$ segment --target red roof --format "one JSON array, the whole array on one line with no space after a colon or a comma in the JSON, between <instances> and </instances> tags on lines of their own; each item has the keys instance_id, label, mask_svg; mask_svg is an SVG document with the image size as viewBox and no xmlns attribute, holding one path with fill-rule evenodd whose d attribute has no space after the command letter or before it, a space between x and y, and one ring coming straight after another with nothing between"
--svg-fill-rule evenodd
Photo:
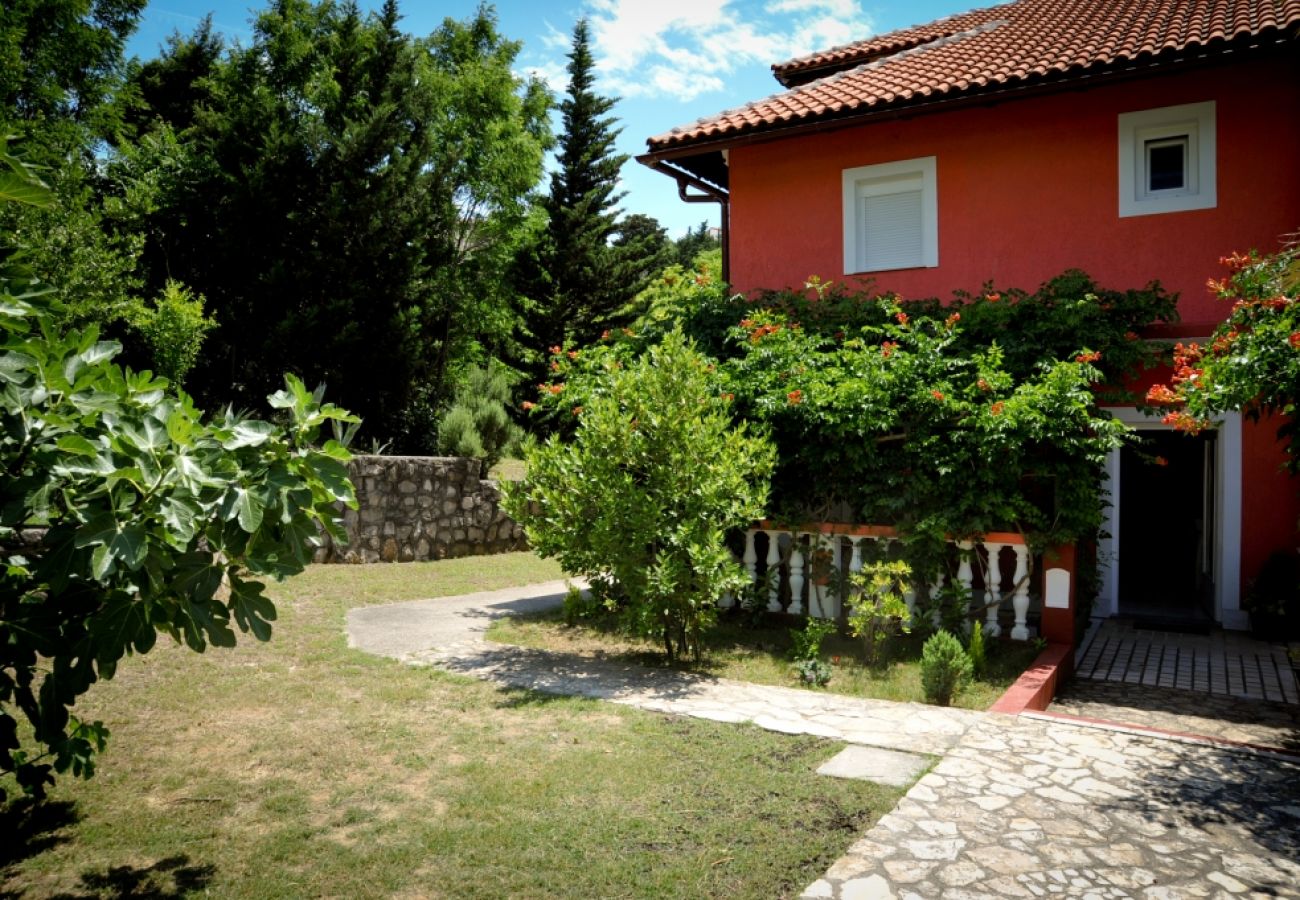
<instances>
[{"instance_id":1,"label":"red roof","mask_svg":"<svg viewBox=\"0 0 1300 900\"><path fill-rule=\"evenodd\" d=\"M1017 0L1011 3L977 10L773 65L777 78L794 88L648 139L651 152L840 117L861 115L989 91L1089 75L1112 67L1158 61L1192 52L1265 41L1295 40L1300 34L1300 0Z\"/></svg>"}]
</instances>

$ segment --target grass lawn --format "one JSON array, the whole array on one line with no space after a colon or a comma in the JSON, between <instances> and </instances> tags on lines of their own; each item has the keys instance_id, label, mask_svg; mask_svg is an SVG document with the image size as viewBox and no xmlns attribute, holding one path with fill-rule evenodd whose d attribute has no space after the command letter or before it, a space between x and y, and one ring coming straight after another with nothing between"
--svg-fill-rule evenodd
<instances>
[{"instance_id":1,"label":"grass lawn","mask_svg":"<svg viewBox=\"0 0 1300 900\"><path fill-rule=\"evenodd\" d=\"M566 625L559 611L494 621L487 636L499 642L583 655L600 656L651 666L665 666L662 644L623 633L612 615L570 626ZM677 668L745 681L794 687L805 686L796 681L789 655L791 644L788 625L765 624L758 627L747 627L725 617L705 639L706 655L699 665L683 661ZM861 641L836 635L825 640L822 657L832 662L834 674L825 691L896 701L924 702L919 663L923 640L914 634L893 637L887 658L872 666L864 665ZM954 706L981 710L990 707L1035 658L1038 650L1031 644L988 640L987 645L988 667L986 673L954 699Z\"/></svg>"},{"instance_id":2,"label":"grass lawn","mask_svg":"<svg viewBox=\"0 0 1300 900\"><path fill-rule=\"evenodd\" d=\"M350 607L493 588L560 577L553 565L522 554L421 564L316 567L274 590L280 614L271 642L200 655L169 645L123 663L115 680L96 686L76 709L84 718L102 718L114 732L95 779L64 778L42 807L18 800L0 814L0 897L457 897L773 897L797 895L898 799L898 791L813 774L841 745L725 724L665 717L610 704L513 691L348 650L343 632L344 613Z\"/></svg>"}]
</instances>

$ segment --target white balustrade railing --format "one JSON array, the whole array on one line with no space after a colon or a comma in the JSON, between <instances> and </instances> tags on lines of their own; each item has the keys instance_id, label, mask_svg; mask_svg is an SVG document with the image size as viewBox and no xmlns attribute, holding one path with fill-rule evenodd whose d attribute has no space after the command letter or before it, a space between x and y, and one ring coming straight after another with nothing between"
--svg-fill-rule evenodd
<instances>
[{"instance_id":1,"label":"white balustrade railing","mask_svg":"<svg viewBox=\"0 0 1300 900\"><path fill-rule=\"evenodd\" d=\"M835 619L843 614L849 576L860 571L868 557L891 558L898 536L892 527L831 524L784 527L764 521L746 532L742 562L752 582L766 593L768 611ZM1012 640L1026 641L1031 637L1027 621L1030 605L1029 585L1032 560L1022 535L1013 533L990 533L980 542L954 541L958 560L956 571L945 576L969 596L972 615L983 611L985 635L996 638L1003 633L998 613L1009 598L1014 623L1009 633ZM916 599L911 588L903 595L910 615L916 612ZM936 599L943 587L938 581L930 586L931 597ZM723 604L735 603L734 597L726 597ZM760 544L766 544L764 555L759 555Z\"/></svg>"}]
</instances>

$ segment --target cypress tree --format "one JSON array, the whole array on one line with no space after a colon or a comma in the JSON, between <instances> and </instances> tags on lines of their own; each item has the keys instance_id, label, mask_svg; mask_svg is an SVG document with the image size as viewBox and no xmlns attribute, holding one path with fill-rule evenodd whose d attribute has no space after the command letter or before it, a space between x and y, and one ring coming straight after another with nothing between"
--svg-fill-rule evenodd
<instances>
[{"instance_id":1,"label":"cypress tree","mask_svg":"<svg viewBox=\"0 0 1300 900\"><path fill-rule=\"evenodd\" d=\"M594 89L594 58L591 51L588 21L581 19L575 25L567 70L571 79L561 107L563 130L558 139L557 165L550 178L550 191L541 204L549 219L523 267L521 290L533 303L527 323L536 364L544 364L547 348L555 345L591 343L604 329L623 323L629 316L628 305L660 267L647 262L663 256L662 244L642 228L629 240L619 220L617 178L628 155L615 152L615 140L621 131L610 114L617 98L598 95Z\"/></svg>"}]
</instances>

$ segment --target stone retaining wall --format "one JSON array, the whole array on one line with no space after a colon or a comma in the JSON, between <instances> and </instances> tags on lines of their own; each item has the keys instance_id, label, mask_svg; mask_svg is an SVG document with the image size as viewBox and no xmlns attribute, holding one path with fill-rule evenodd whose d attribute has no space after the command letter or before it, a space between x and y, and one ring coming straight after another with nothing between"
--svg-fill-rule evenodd
<instances>
[{"instance_id":1,"label":"stone retaining wall","mask_svg":"<svg viewBox=\"0 0 1300 900\"><path fill-rule=\"evenodd\" d=\"M344 547L328 542L316 555L317 562L358 563L431 560L506 552L526 548L522 528L501 510L499 490L494 482L481 479L481 461L464 458L374 456L356 456L349 466L359 505L357 510L344 510L345 526L350 542Z\"/></svg>"}]
</instances>

